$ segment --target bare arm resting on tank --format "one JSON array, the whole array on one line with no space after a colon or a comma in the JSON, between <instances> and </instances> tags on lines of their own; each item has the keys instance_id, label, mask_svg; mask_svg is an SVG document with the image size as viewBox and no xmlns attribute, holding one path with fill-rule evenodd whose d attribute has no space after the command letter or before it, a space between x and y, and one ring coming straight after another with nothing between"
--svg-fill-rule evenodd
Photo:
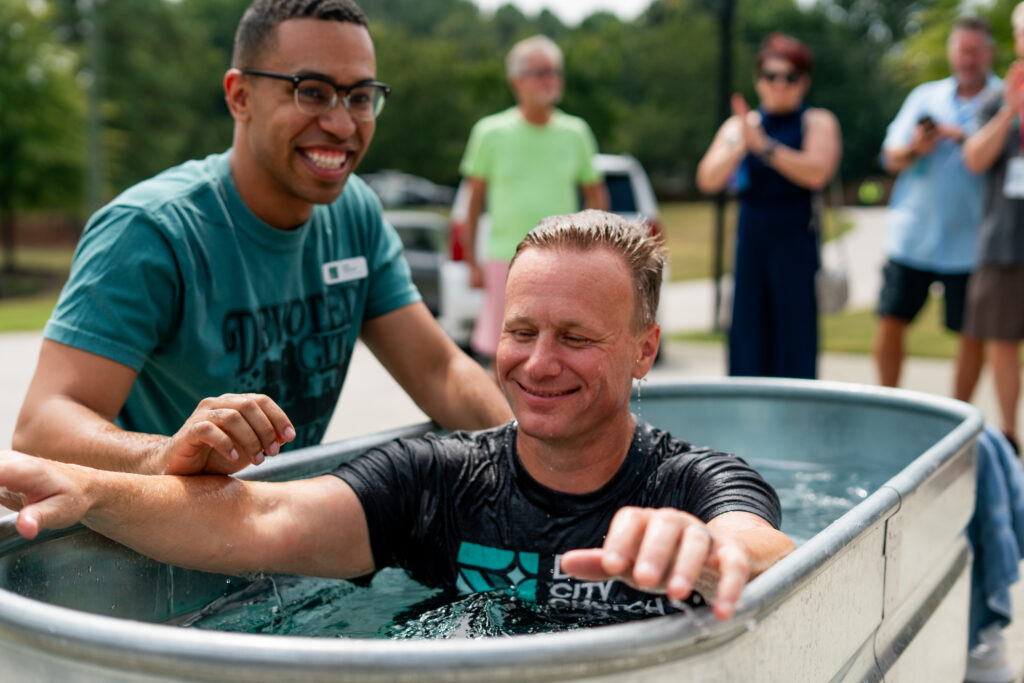
<instances>
[{"instance_id":1,"label":"bare arm resting on tank","mask_svg":"<svg viewBox=\"0 0 1024 683\"><path fill-rule=\"evenodd\" d=\"M222 475L174 476L149 476L107 471L41 459L10 451L0 451L0 502L20 511L16 525L19 534L32 539L43 529L64 528L79 523L159 561L192 569L229 574L277 572L349 579L374 570L365 513L354 491L339 478L327 475L311 479L278 483L246 482Z\"/></svg>"}]
</instances>

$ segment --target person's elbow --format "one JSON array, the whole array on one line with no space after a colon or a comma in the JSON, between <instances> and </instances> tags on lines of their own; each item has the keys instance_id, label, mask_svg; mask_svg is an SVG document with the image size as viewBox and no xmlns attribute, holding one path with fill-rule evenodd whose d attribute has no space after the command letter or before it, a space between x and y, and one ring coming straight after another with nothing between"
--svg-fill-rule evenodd
<instances>
[{"instance_id":1,"label":"person's elbow","mask_svg":"<svg viewBox=\"0 0 1024 683\"><path fill-rule=\"evenodd\" d=\"M33 414L27 407L23 407L18 417L12 437L11 446L13 450L32 455L36 455L38 450L39 441L34 428L34 423Z\"/></svg>"},{"instance_id":2,"label":"person's elbow","mask_svg":"<svg viewBox=\"0 0 1024 683\"><path fill-rule=\"evenodd\" d=\"M978 150L974 148L965 145L962 154L964 165L969 172L973 174L978 175L985 173L988 169L989 164L987 164Z\"/></svg>"},{"instance_id":3,"label":"person's elbow","mask_svg":"<svg viewBox=\"0 0 1024 683\"><path fill-rule=\"evenodd\" d=\"M33 454L33 443L27 434L27 430L19 427L15 429L12 439L11 446L13 450L29 454Z\"/></svg>"},{"instance_id":4,"label":"person's elbow","mask_svg":"<svg viewBox=\"0 0 1024 683\"><path fill-rule=\"evenodd\" d=\"M810 174L806 180L805 184L808 189L814 192L819 192L824 190L828 185L835 173L835 170L825 170Z\"/></svg>"},{"instance_id":5,"label":"person's elbow","mask_svg":"<svg viewBox=\"0 0 1024 683\"><path fill-rule=\"evenodd\" d=\"M890 175L896 176L906 168L907 164L899 162L895 155L887 151L883 150L879 157L879 163L883 170Z\"/></svg>"},{"instance_id":6,"label":"person's elbow","mask_svg":"<svg viewBox=\"0 0 1024 683\"><path fill-rule=\"evenodd\" d=\"M964 160L964 164L966 168L971 174L975 175L979 175L983 174L987 170L976 160L973 159L969 160L965 155Z\"/></svg>"},{"instance_id":7,"label":"person's elbow","mask_svg":"<svg viewBox=\"0 0 1024 683\"><path fill-rule=\"evenodd\" d=\"M716 194L723 190L725 185L725 181L716 177L705 168L699 167L695 178L696 186L701 193L708 195Z\"/></svg>"}]
</instances>

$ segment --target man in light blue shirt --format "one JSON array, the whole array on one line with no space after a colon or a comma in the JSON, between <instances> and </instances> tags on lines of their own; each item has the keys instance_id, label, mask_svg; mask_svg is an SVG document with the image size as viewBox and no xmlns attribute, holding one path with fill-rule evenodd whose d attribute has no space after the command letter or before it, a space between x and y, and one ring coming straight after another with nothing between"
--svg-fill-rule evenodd
<instances>
[{"instance_id":1,"label":"man in light blue shirt","mask_svg":"<svg viewBox=\"0 0 1024 683\"><path fill-rule=\"evenodd\" d=\"M933 282L941 282L944 288L946 327L960 336L953 394L964 401L970 399L984 359L981 340L961 334L967 280L974 264L977 230L981 215L982 178L970 173L964 165L960 144L976 127L976 115L988 91L1001 88L1001 81L990 72L995 46L988 21L968 16L956 21L947 43L951 77L918 85L908 96L887 131L882 150L882 162L887 171L899 175L892 193L888 215L887 261L883 270L883 282L878 309L879 319L873 348L880 383L889 387L899 384L905 333L925 303Z\"/></svg>"}]
</instances>

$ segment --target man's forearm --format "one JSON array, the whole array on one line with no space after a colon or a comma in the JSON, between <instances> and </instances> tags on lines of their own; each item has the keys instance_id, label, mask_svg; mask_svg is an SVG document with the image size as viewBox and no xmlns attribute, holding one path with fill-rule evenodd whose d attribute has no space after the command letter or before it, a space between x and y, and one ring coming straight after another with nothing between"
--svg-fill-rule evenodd
<instances>
[{"instance_id":1,"label":"man's forearm","mask_svg":"<svg viewBox=\"0 0 1024 683\"><path fill-rule=\"evenodd\" d=\"M258 512L245 509L251 500L245 489L249 484L227 476L213 475L183 477L169 476L147 476L118 472L87 471L87 490L91 506L81 522L101 534L159 561L187 568L229 574L261 571L267 562L253 553L259 544L239 521L247 522L250 527L260 523Z\"/></svg>"},{"instance_id":2,"label":"man's forearm","mask_svg":"<svg viewBox=\"0 0 1024 683\"><path fill-rule=\"evenodd\" d=\"M710 528L729 534L738 540L746 547L750 560L751 579L760 574L791 552L796 547L788 536L754 515L742 512L732 512L721 515L707 523Z\"/></svg>"},{"instance_id":3,"label":"man's forearm","mask_svg":"<svg viewBox=\"0 0 1024 683\"><path fill-rule=\"evenodd\" d=\"M895 175L908 168L918 160L919 156L911 145L904 147L885 149L882 155L883 167L890 174Z\"/></svg>"},{"instance_id":4,"label":"man's forearm","mask_svg":"<svg viewBox=\"0 0 1024 683\"><path fill-rule=\"evenodd\" d=\"M19 417L11 443L16 450L52 460L73 463L108 470L146 474L162 473L166 464L164 455L170 438L166 436L125 431L87 407L67 397L51 396L40 403L26 406Z\"/></svg>"},{"instance_id":5,"label":"man's forearm","mask_svg":"<svg viewBox=\"0 0 1024 683\"><path fill-rule=\"evenodd\" d=\"M245 559L238 560L238 553L247 551L254 544L236 529L240 520L253 521L252 515L240 514L240 502L245 500L244 483L226 476L185 477L149 476L102 470L44 459L9 451L0 453L0 478L5 504L20 510L17 527L22 535L33 539L42 529L58 529L81 523L110 538L159 560L182 566L213 571L230 571L244 565Z\"/></svg>"},{"instance_id":6,"label":"man's forearm","mask_svg":"<svg viewBox=\"0 0 1024 683\"><path fill-rule=\"evenodd\" d=\"M986 124L964 142L963 155L965 165L972 173L982 173L989 170L1003 152L1008 137L1012 129L1014 118L1014 112L1008 107L1004 105Z\"/></svg>"},{"instance_id":7,"label":"man's forearm","mask_svg":"<svg viewBox=\"0 0 1024 683\"><path fill-rule=\"evenodd\" d=\"M791 553L795 546L786 535L776 529L759 529L736 532L733 534L741 539L749 551L751 559L751 577L757 576Z\"/></svg>"},{"instance_id":8,"label":"man's forearm","mask_svg":"<svg viewBox=\"0 0 1024 683\"><path fill-rule=\"evenodd\" d=\"M269 571L342 578L358 576L374 570L366 521L359 498L348 484L331 475L283 483L245 482L226 475L150 476L100 470L38 458L11 451L0 451L0 502L18 510L17 531L27 538L35 538L41 529L60 529L79 523L158 561L204 571L233 574Z\"/></svg>"}]
</instances>

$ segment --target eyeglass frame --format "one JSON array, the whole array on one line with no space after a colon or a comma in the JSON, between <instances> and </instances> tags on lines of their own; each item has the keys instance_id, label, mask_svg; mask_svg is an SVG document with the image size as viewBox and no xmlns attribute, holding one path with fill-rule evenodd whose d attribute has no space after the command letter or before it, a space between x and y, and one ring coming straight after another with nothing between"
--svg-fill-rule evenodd
<instances>
[{"instance_id":1,"label":"eyeglass frame","mask_svg":"<svg viewBox=\"0 0 1024 683\"><path fill-rule=\"evenodd\" d=\"M553 78L564 79L564 73L563 69L557 68L541 68L539 69L526 69L515 76L521 78L532 78L536 79Z\"/></svg>"},{"instance_id":2,"label":"eyeglass frame","mask_svg":"<svg viewBox=\"0 0 1024 683\"><path fill-rule=\"evenodd\" d=\"M787 85L795 85L804 77L805 73L797 70L781 71L762 70L758 72L756 79L765 81L772 84L777 80L782 80Z\"/></svg>"},{"instance_id":3,"label":"eyeglass frame","mask_svg":"<svg viewBox=\"0 0 1024 683\"><path fill-rule=\"evenodd\" d=\"M317 75L283 74L253 69L240 69L241 74L271 78L291 82L293 90L293 99L296 106L302 113L311 116L315 115L304 110L298 100L298 87L301 82L307 80L314 80L325 84L334 89L334 99L324 110L315 116L320 116L335 109L339 103L343 104L345 110L353 119L367 121L375 121L391 91L391 87L384 83L370 79L360 81L350 86L340 85L325 77ZM349 97L352 91L358 88L368 86L379 88L383 94L380 107L371 118L356 117L352 112L349 105ZM344 91L344 95L339 94Z\"/></svg>"}]
</instances>

